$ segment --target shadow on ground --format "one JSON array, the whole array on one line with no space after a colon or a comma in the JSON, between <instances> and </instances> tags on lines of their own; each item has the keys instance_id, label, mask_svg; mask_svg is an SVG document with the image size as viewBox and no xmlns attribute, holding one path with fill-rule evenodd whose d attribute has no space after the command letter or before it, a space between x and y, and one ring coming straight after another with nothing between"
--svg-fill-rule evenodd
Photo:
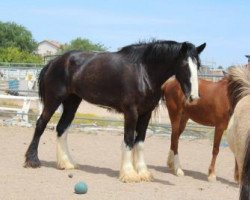
<instances>
[{"instance_id":1,"label":"shadow on ground","mask_svg":"<svg viewBox=\"0 0 250 200\"><path fill-rule=\"evenodd\" d=\"M202 181L208 182L207 176L208 175L201 172L189 170L184 170L185 176L189 176ZM172 173L172 170L171 170L164 166L159 166L149 165L149 168L165 173ZM234 187L238 188L238 185L234 182L228 180L220 177L217 177L217 181L218 181L224 184Z\"/></svg>"},{"instance_id":2,"label":"shadow on ground","mask_svg":"<svg viewBox=\"0 0 250 200\"><path fill-rule=\"evenodd\" d=\"M100 167L93 166L89 165L84 165L78 164L78 168L75 170L80 170L88 173L95 174L99 174L106 175L113 178L117 178L118 180L119 172L118 170L114 170L110 168ZM57 169L56 162L54 161L41 161L41 165L45 167ZM164 185L175 185L169 182L169 181L158 179L155 178L153 181ZM154 167L149 167L152 168Z\"/></svg>"}]
</instances>

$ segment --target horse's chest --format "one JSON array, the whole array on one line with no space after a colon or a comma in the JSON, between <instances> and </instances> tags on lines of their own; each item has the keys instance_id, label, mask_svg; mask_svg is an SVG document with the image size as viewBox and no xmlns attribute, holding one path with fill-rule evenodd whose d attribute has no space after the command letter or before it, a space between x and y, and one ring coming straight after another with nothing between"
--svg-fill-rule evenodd
<instances>
[{"instance_id":1,"label":"horse's chest","mask_svg":"<svg viewBox=\"0 0 250 200\"><path fill-rule=\"evenodd\" d=\"M158 104L160 99L160 95L157 95L153 96L146 98L142 100L141 101L138 106L138 109L139 113L143 113L151 111L153 111Z\"/></svg>"}]
</instances>

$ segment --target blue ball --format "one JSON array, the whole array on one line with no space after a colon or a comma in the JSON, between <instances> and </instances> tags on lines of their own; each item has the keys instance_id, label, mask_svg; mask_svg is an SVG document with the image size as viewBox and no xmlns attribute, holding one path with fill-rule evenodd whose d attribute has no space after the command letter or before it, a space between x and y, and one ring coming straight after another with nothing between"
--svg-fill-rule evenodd
<instances>
[{"instance_id":1,"label":"blue ball","mask_svg":"<svg viewBox=\"0 0 250 200\"><path fill-rule=\"evenodd\" d=\"M83 194L87 193L88 188L86 184L83 182L79 182L75 185L74 189L76 194Z\"/></svg>"}]
</instances>

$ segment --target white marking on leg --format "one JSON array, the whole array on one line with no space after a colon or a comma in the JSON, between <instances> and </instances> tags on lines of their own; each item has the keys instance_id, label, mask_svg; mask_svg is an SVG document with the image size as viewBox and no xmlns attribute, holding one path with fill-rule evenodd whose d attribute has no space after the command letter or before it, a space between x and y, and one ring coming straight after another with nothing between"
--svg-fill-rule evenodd
<instances>
[{"instance_id":1,"label":"white marking on leg","mask_svg":"<svg viewBox=\"0 0 250 200\"><path fill-rule=\"evenodd\" d=\"M168 157L167 164L170 169L174 169L174 154L173 150L170 149Z\"/></svg>"},{"instance_id":2,"label":"white marking on leg","mask_svg":"<svg viewBox=\"0 0 250 200\"><path fill-rule=\"evenodd\" d=\"M122 146L122 157L120 173L119 178L122 182L139 182L140 180L140 179L137 173L134 168L132 161L133 161L132 152L132 151L123 141Z\"/></svg>"},{"instance_id":3,"label":"white marking on leg","mask_svg":"<svg viewBox=\"0 0 250 200\"><path fill-rule=\"evenodd\" d=\"M122 146L122 169L128 171L132 169L133 169L132 158L132 150L123 143Z\"/></svg>"},{"instance_id":4,"label":"white marking on leg","mask_svg":"<svg viewBox=\"0 0 250 200\"><path fill-rule=\"evenodd\" d=\"M180 162L178 154L174 155L174 164L175 168L179 168L180 166Z\"/></svg>"},{"instance_id":5,"label":"white marking on leg","mask_svg":"<svg viewBox=\"0 0 250 200\"><path fill-rule=\"evenodd\" d=\"M134 164L135 168L137 171L139 175L141 180L144 181L151 181L153 178L152 174L149 171L147 167L145 162L143 150L144 150L144 143L142 142L138 142L140 143L135 144L133 153L134 159Z\"/></svg>"},{"instance_id":6,"label":"white marking on leg","mask_svg":"<svg viewBox=\"0 0 250 200\"><path fill-rule=\"evenodd\" d=\"M190 94L193 99L195 99L199 98L198 83L198 73L196 61L195 61L190 57L188 57L189 68L190 70L191 75L190 79L191 87L191 92Z\"/></svg>"},{"instance_id":7,"label":"white marking on leg","mask_svg":"<svg viewBox=\"0 0 250 200\"><path fill-rule=\"evenodd\" d=\"M176 175L179 176L184 176L184 173L182 169L181 168L180 162L178 154L177 154L175 155L174 156L174 170Z\"/></svg>"},{"instance_id":8,"label":"white marking on leg","mask_svg":"<svg viewBox=\"0 0 250 200\"><path fill-rule=\"evenodd\" d=\"M183 176L184 174L183 170L181 168L180 162L178 154L175 155L173 150L170 149L167 163L168 167L172 170L173 170L175 175L179 176Z\"/></svg>"},{"instance_id":9,"label":"white marking on leg","mask_svg":"<svg viewBox=\"0 0 250 200\"><path fill-rule=\"evenodd\" d=\"M61 137L57 137L57 164L58 168L63 169L74 169L75 167L75 165L71 158L68 150L67 139L67 130L66 133L65 131Z\"/></svg>"},{"instance_id":10,"label":"white marking on leg","mask_svg":"<svg viewBox=\"0 0 250 200\"><path fill-rule=\"evenodd\" d=\"M147 170L147 167L145 163L143 151L144 143L142 142L137 143L134 147L134 161L135 167L137 171Z\"/></svg>"}]
</instances>

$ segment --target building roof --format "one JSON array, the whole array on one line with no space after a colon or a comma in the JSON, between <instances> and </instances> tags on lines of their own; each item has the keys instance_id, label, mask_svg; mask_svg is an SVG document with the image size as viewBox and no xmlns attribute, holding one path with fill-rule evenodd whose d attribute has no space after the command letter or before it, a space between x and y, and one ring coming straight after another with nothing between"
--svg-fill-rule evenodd
<instances>
[{"instance_id":1,"label":"building roof","mask_svg":"<svg viewBox=\"0 0 250 200\"><path fill-rule=\"evenodd\" d=\"M61 46L61 44L59 42L51 40L44 40L40 42L39 43L39 44L44 43L48 43L57 48L60 48Z\"/></svg>"}]
</instances>

